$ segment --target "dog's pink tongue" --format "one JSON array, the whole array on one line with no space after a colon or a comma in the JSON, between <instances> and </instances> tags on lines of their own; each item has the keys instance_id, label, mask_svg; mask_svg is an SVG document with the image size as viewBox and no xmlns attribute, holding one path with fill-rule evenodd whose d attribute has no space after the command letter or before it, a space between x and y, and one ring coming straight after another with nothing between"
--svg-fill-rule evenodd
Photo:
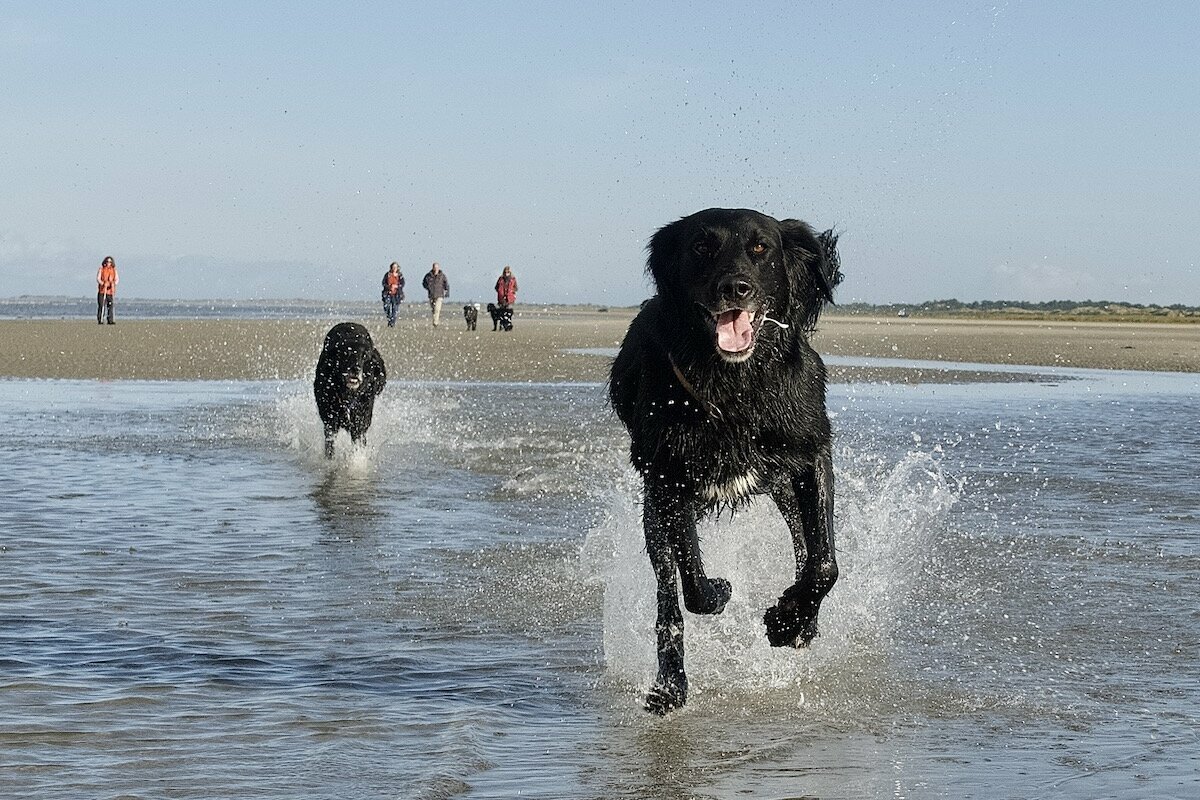
<instances>
[{"instance_id":1,"label":"dog's pink tongue","mask_svg":"<svg viewBox=\"0 0 1200 800\"><path fill-rule=\"evenodd\" d=\"M717 318L717 343L721 350L728 352L740 352L746 350L752 345L753 337L752 319L749 313L744 310L732 310L721 313Z\"/></svg>"}]
</instances>

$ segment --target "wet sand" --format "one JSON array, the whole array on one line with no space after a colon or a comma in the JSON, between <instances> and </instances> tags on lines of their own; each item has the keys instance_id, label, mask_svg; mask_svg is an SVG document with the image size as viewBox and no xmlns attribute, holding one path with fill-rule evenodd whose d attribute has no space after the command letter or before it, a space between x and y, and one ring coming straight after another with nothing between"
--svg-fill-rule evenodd
<instances>
[{"instance_id":1,"label":"wet sand","mask_svg":"<svg viewBox=\"0 0 1200 800\"><path fill-rule=\"evenodd\" d=\"M88 320L37 320L0 320L0 377L151 380L296 379L311 377L325 331L337 320L122 320L115 326L99 326ZM1029 365L1073 367L1200 372L1200 324L1084 323L826 317L812 340L824 355ZM364 319L385 358L390 378L399 379L514 381L525 382L604 381L610 359L574 350L616 348L635 310L618 308L611 311L519 310L512 333L493 332L487 313L481 314L479 329L469 333L455 308L447 308L441 327L433 329L423 308L410 306L395 329L388 329L379 318ZM897 382L933 382L983 380L1030 380L1028 375L1014 377L975 369L945 373L892 367L866 368L830 367L833 381L883 380Z\"/></svg>"}]
</instances>

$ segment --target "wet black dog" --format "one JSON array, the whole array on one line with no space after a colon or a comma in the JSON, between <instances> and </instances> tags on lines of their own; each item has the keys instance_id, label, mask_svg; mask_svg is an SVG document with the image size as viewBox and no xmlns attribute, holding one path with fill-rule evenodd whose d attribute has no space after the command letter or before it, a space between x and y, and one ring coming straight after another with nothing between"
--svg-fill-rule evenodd
<instances>
[{"instance_id":1,"label":"wet black dog","mask_svg":"<svg viewBox=\"0 0 1200 800\"><path fill-rule=\"evenodd\" d=\"M631 324L612 368L609 387L611 404L631 435L631 461L644 477L643 523L646 546L657 579L657 678L646 700L647 709L662 715L686 703L687 689L683 652L683 622L675 579L679 574L685 608L695 614L720 614L731 594L729 582L706 576L697 537L697 520L714 510L745 505L753 494L770 494L792 533L798 578L765 614L766 633L773 646L805 646L816 635L819 605L838 577L833 535L833 478L830 424L825 407L825 367L806 338L841 277L834 232L816 233L801 220L778 220L752 210L707 209L663 227L651 238L647 266L658 289Z\"/></svg>"},{"instance_id":2,"label":"wet black dog","mask_svg":"<svg viewBox=\"0 0 1200 800\"><path fill-rule=\"evenodd\" d=\"M334 440L339 429L346 429L355 443L362 441L371 424L375 399L383 390L386 383L386 371L383 359L374 345L368 330L362 324L346 322L335 325L327 333L317 365L314 383L314 392L318 411L324 426L325 456L332 459L334 448Z\"/></svg>"},{"instance_id":3,"label":"wet black dog","mask_svg":"<svg viewBox=\"0 0 1200 800\"><path fill-rule=\"evenodd\" d=\"M463 307L464 320L465 319L467 330L472 331L477 330L478 310L474 305L468 304Z\"/></svg>"},{"instance_id":4,"label":"wet black dog","mask_svg":"<svg viewBox=\"0 0 1200 800\"><path fill-rule=\"evenodd\" d=\"M498 306L493 303L487 303L487 310L493 321L493 331L500 329L507 331L511 331L513 327L512 323L513 309L509 306Z\"/></svg>"}]
</instances>

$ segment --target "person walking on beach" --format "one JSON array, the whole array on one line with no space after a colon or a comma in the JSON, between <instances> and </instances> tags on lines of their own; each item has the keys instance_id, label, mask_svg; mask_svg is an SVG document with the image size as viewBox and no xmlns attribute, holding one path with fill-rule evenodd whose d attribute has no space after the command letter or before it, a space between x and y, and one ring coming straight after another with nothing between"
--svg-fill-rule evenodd
<instances>
[{"instance_id":1,"label":"person walking on beach","mask_svg":"<svg viewBox=\"0 0 1200 800\"><path fill-rule=\"evenodd\" d=\"M449 296L449 286L448 279L437 262L433 262L431 269L424 277L422 284L428 294L432 315L432 323L435 328L440 324L440 316L443 300Z\"/></svg>"},{"instance_id":2,"label":"person walking on beach","mask_svg":"<svg viewBox=\"0 0 1200 800\"><path fill-rule=\"evenodd\" d=\"M405 279L397 262L392 262L382 281L382 299L388 327L395 327L398 309L404 298Z\"/></svg>"},{"instance_id":3,"label":"person walking on beach","mask_svg":"<svg viewBox=\"0 0 1200 800\"><path fill-rule=\"evenodd\" d=\"M107 310L107 323L111 325L115 324L114 317L114 299L115 291L118 281L118 276L114 259L110 256L106 256L98 270L96 279L98 284L97 303L97 324L103 324L104 311Z\"/></svg>"},{"instance_id":4,"label":"person walking on beach","mask_svg":"<svg viewBox=\"0 0 1200 800\"><path fill-rule=\"evenodd\" d=\"M499 326L503 331L512 331L513 306L518 289L517 280L513 274L510 266L506 265L503 269L494 287L496 292L497 298L495 309L492 313L494 326L493 331ZM489 303L489 312L493 308Z\"/></svg>"},{"instance_id":5,"label":"person walking on beach","mask_svg":"<svg viewBox=\"0 0 1200 800\"><path fill-rule=\"evenodd\" d=\"M506 265L503 269L495 285L495 290L497 294L497 305L503 308L511 307L515 302L516 294L518 290L518 285L515 277L512 272L511 267Z\"/></svg>"}]
</instances>

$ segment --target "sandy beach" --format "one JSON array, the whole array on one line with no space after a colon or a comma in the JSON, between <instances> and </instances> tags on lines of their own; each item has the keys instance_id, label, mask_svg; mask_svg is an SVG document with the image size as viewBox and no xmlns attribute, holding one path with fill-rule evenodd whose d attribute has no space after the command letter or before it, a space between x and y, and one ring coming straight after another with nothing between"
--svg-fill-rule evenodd
<instances>
[{"instance_id":1,"label":"sandy beach","mask_svg":"<svg viewBox=\"0 0 1200 800\"><path fill-rule=\"evenodd\" d=\"M0 377L152 380L297 379L310 377L326 330L335 320L250 320L126 319L113 326L99 326L88 320L0 320ZM1200 325L858 318L826 316L812 340L824 355L948 361L987 364L1015 364L1068 367L1199 372L1200 368ZM379 318L359 319L372 331L393 379L512 381L524 382L601 381L607 378L608 358L577 350L617 348L635 310L618 308L608 312L542 309L519 312L512 333L494 333L485 314L477 331L469 332L458 315L450 312L436 331L420 308L410 307L395 329L388 329ZM900 382L995 379L997 374L971 369L947 373L887 367L869 368L832 366L829 373L833 381L882 380Z\"/></svg>"}]
</instances>

